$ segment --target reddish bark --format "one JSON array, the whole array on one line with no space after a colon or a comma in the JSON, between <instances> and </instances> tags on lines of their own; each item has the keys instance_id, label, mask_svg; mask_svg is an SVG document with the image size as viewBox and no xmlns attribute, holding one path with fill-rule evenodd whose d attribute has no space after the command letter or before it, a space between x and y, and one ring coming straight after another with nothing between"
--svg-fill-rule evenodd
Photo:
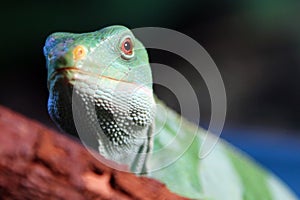
<instances>
[{"instance_id":1,"label":"reddish bark","mask_svg":"<svg viewBox=\"0 0 300 200\"><path fill-rule=\"evenodd\" d=\"M117 199L121 200L134 199L186 199L169 192L165 185L155 180L144 177L138 177L132 174L115 170L101 163L93 156L80 144L75 141L60 134L34 121L0 106L0 199L81 199Z\"/></svg>"}]
</instances>

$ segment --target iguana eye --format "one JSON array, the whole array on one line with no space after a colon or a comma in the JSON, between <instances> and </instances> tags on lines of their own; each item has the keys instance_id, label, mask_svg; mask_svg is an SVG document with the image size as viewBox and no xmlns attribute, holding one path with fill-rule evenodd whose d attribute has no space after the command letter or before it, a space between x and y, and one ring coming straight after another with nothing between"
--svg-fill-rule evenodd
<instances>
[{"instance_id":1,"label":"iguana eye","mask_svg":"<svg viewBox=\"0 0 300 200\"><path fill-rule=\"evenodd\" d=\"M123 40L121 44L121 46L122 56L126 59L130 59L133 55L133 44L131 38L128 37L124 39Z\"/></svg>"},{"instance_id":2,"label":"iguana eye","mask_svg":"<svg viewBox=\"0 0 300 200\"><path fill-rule=\"evenodd\" d=\"M83 58L86 54L86 50L83 46L79 45L75 47L73 51L73 59L75 60L79 60Z\"/></svg>"}]
</instances>

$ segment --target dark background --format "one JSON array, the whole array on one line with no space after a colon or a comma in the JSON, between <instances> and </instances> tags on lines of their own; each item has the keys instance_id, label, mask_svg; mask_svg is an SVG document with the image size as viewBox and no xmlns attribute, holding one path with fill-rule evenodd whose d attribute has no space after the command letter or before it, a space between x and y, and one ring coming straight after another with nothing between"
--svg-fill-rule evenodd
<instances>
[{"instance_id":1,"label":"dark background","mask_svg":"<svg viewBox=\"0 0 300 200\"><path fill-rule=\"evenodd\" d=\"M181 1L177 0L155 1L71 1L37 1L7 2L0 7L1 27L0 36L1 40L0 95L0 103L54 128L56 128L49 118L46 107L47 97L45 62L42 49L46 38L50 33L58 31L81 32L89 32L109 25L120 24L132 28L153 26L173 29L186 34L196 40L207 50L220 70L226 88L228 100L228 109L225 127L222 136L250 154L284 180L300 195L300 91L300 1L290 0L212 1ZM201 112L201 125L206 126L209 121L210 113L210 102L206 87L201 77L194 74L192 66L178 56L160 50L149 50L151 62L156 62L170 65L186 76L196 90L199 99ZM161 87L155 87L159 96L167 101L170 106L176 108L176 103L169 92Z\"/></svg>"}]
</instances>

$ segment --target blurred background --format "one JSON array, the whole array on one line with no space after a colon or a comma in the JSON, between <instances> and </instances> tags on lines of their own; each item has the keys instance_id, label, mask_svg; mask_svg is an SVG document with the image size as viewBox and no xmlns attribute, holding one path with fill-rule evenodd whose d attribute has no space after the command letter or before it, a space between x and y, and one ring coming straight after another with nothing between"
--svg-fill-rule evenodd
<instances>
[{"instance_id":1,"label":"blurred background","mask_svg":"<svg viewBox=\"0 0 300 200\"><path fill-rule=\"evenodd\" d=\"M56 0L44 1L33 0L16 3L8 1L1 6L1 35L0 100L0 104L11 108L43 123L50 127L56 128L47 114L47 96L45 60L42 49L46 38L50 33L58 31L79 32L89 32L109 25L120 24L131 28L155 26L173 29L181 32L193 38L205 48L217 65L223 78L227 93L228 109L224 130L222 137L247 152L281 178L300 196L300 52L300 1L294 0L262 0L240 1L225 0L221 1L213 0L191 1L170 0L160 1L82 1L70 0L60 1ZM165 51L149 49L150 61L169 65L182 73L190 82L197 94L200 103L201 117L200 125L207 126L210 116L210 100L206 86L201 77L187 61L174 54ZM155 90L159 97L165 100L169 106L178 109L178 104L172 93L162 86L155 86Z\"/></svg>"}]
</instances>

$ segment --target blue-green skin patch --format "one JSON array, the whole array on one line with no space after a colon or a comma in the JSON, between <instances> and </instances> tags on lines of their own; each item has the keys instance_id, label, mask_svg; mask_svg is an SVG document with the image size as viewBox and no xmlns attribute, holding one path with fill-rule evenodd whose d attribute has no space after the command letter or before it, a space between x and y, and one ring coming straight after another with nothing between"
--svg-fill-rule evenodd
<instances>
[{"instance_id":1,"label":"blue-green skin patch","mask_svg":"<svg viewBox=\"0 0 300 200\"><path fill-rule=\"evenodd\" d=\"M44 47L44 52L47 62L49 95L48 108L50 115L59 127L69 134L78 135L78 128L74 122L73 115L76 110L80 108L80 121L90 146L98 150L106 158L128 165L131 170L137 173L145 173L165 183L174 192L195 199L224 200L228 199L259 200L280 199L278 193L272 193L268 177L273 176L258 166L246 156L238 152L222 140L206 160L199 160L198 156L206 131L187 121L170 109L157 99L154 100L152 89L152 74L146 50L143 46L133 35L130 30L122 26L111 26L94 32L80 34L64 33L55 33L49 36ZM131 38L134 46L133 55L128 57L122 53L121 46L125 38ZM275 185L288 193L284 200L298 199L283 185L277 181ZM155 105L154 101L168 112L168 117L166 121L161 117L160 110L155 112ZM80 45L85 52L83 58L75 59L73 50ZM91 108L95 109L95 117L90 114ZM173 162L165 162L173 156ZM122 86L122 90L115 90L118 86ZM74 100L78 105L74 111ZM143 154L135 154L129 152L137 152ZM132 93L137 88L143 88ZM156 168L161 164L162 168ZM204 179L208 177L212 180Z\"/></svg>"}]
</instances>

